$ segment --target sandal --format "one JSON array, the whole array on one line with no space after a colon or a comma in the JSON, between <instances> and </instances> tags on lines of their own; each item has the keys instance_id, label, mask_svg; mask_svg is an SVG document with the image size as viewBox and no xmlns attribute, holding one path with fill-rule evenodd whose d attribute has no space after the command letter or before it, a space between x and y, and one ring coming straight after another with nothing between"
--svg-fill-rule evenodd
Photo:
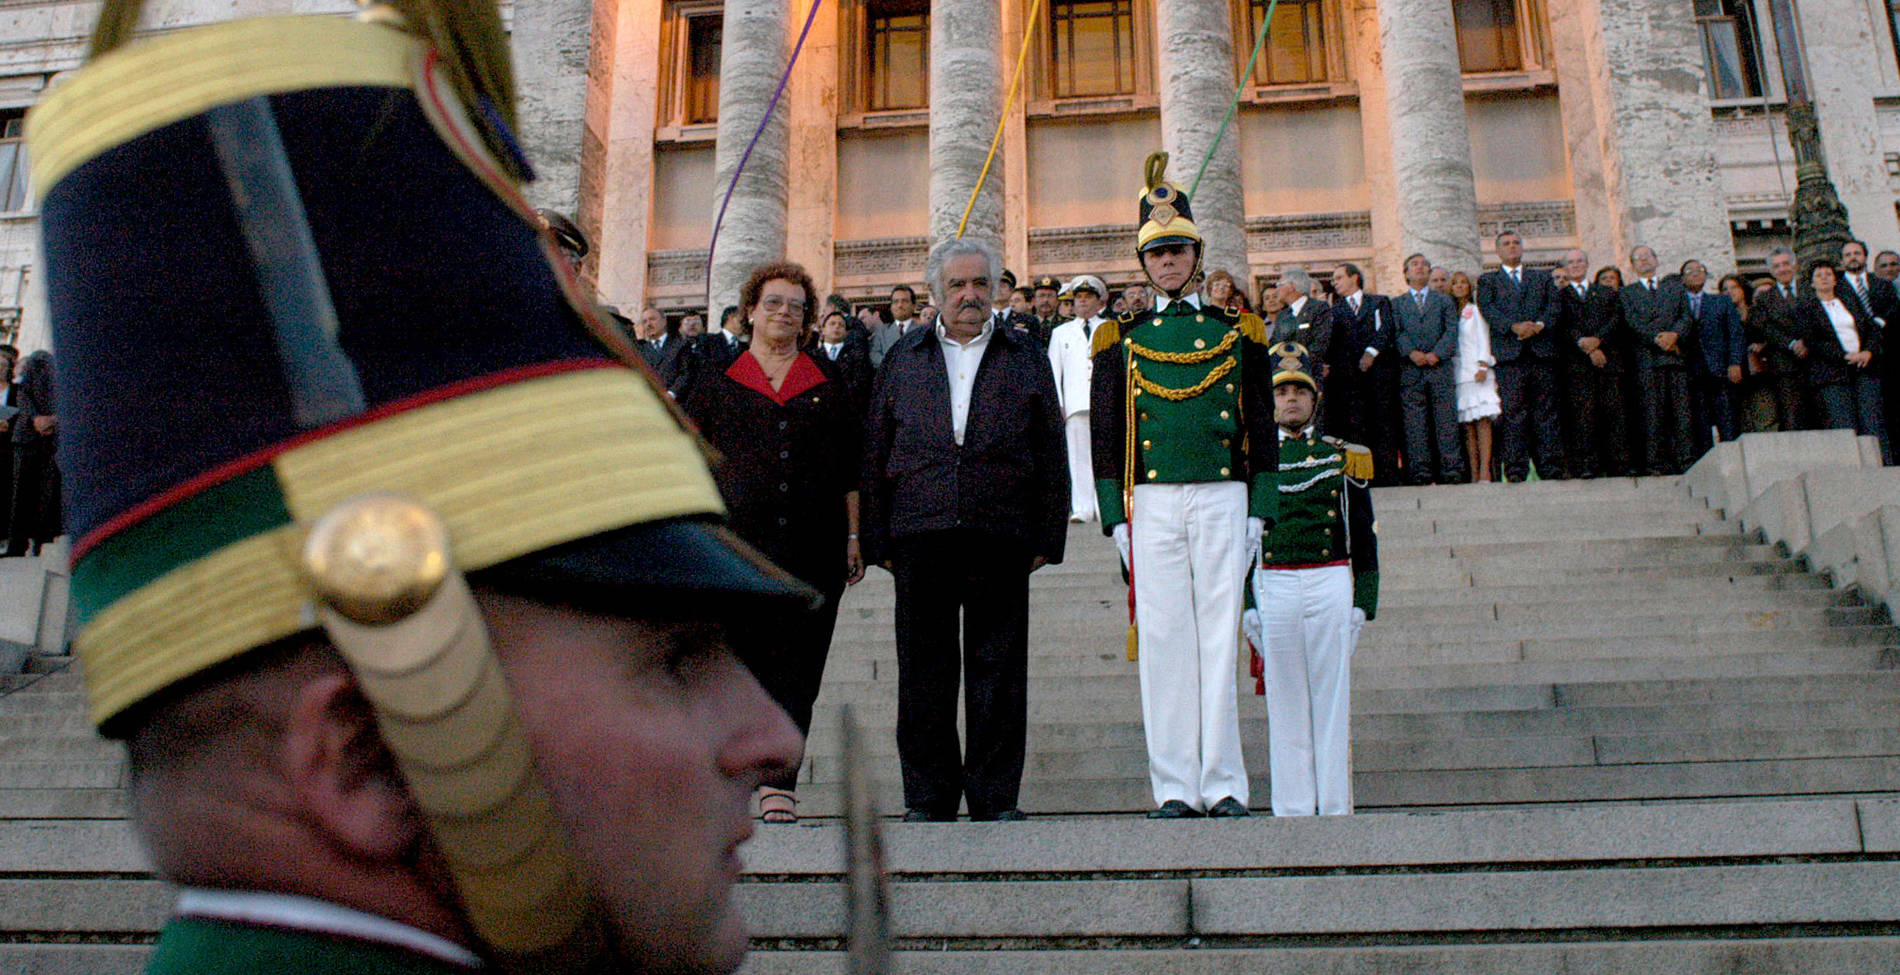
<instances>
[{"instance_id":1,"label":"sandal","mask_svg":"<svg viewBox=\"0 0 1900 975\"><path fill-rule=\"evenodd\" d=\"M767 823L779 823L790 824L799 822L796 810L797 799L793 793L769 788L761 788L759 802L761 821Z\"/></svg>"}]
</instances>

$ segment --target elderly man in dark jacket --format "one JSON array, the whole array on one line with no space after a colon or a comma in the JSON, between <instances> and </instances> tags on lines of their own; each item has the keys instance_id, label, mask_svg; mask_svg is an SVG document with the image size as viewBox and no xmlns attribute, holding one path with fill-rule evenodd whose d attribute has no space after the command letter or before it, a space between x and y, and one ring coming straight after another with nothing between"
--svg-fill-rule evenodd
<instances>
[{"instance_id":1,"label":"elderly man in dark jacket","mask_svg":"<svg viewBox=\"0 0 1900 975\"><path fill-rule=\"evenodd\" d=\"M1637 381L1642 394L1645 453L1644 474L1671 475L1683 473L1693 460L1695 443L1688 378L1689 353L1694 349L1696 323L1690 312L1688 294L1679 279L1657 279L1658 257L1651 247L1639 245L1630 252L1633 279L1619 294L1626 323L1632 334Z\"/></svg>"},{"instance_id":2,"label":"elderly man in dark jacket","mask_svg":"<svg viewBox=\"0 0 1900 975\"><path fill-rule=\"evenodd\" d=\"M908 821L952 821L966 796L972 820L1022 820L1017 801L1025 753L1029 573L1064 556L1070 496L1063 422L1049 359L1027 334L992 323L989 305L1001 258L983 244L956 238L934 248L928 264L929 290L944 303L940 325L907 333L893 345L879 369L866 421L861 542L867 562L883 565L895 575L899 713L897 735ZM965 668L967 748L960 756L955 714L960 662Z\"/></svg>"}]
</instances>

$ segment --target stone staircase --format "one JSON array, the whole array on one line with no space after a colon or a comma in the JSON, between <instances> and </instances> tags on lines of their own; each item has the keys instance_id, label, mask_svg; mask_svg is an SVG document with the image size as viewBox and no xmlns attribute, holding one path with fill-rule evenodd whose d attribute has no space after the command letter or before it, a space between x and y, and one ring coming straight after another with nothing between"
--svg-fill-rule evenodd
<instances>
[{"instance_id":1,"label":"stone staircase","mask_svg":"<svg viewBox=\"0 0 1900 975\"><path fill-rule=\"evenodd\" d=\"M1677 478L1379 490L1384 593L1379 618L1366 628L1355 662L1355 785L1361 816L1152 823L1134 667L1123 659L1125 603L1112 548L1092 525L1073 531L1068 562L1036 574L1032 594L1030 752L1022 797L1028 824L893 824L885 831L902 973L1323 973L1900 972L1900 634L1874 609L1696 499ZM0 700L0 973L134 971L170 900L124 828L119 751L92 738L81 716L77 675L65 671ZM841 873L838 708L849 701L865 725L880 808L898 812L890 577L877 571L847 595L800 789L803 825L760 827L737 896L758 940L746 973L844 972ZM1266 806L1264 705L1244 679L1241 713L1256 810Z\"/></svg>"}]
</instances>

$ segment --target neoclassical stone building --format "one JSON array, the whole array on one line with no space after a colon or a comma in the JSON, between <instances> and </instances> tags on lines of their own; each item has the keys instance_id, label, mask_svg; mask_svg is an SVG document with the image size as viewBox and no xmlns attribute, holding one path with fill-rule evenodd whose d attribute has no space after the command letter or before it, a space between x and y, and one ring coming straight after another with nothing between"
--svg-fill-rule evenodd
<instances>
[{"instance_id":1,"label":"neoclassical stone building","mask_svg":"<svg viewBox=\"0 0 1900 975\"><path fill-rule=\"evenodd\" d=\"M1269 0L817 0L672 0L519 0L510 7L527 147L541 174L536 202L575 213L598 245L589 266L602 300L628 308L645 299L671 310L708 304L708 245L724 190L769 104L798 36L806 35L788 87L758 139L723 221L710 289L721 305L749 263L782 253L811 267L822 289L869 296L920 278L929 239L956 230L1000 119L1003 133L968 231L999 242L1017 274L1096 272L1123 281L1137 273L1129 244L1142 160L1157 147L1173 152L1172 178L1187 185L1206 158L1195 205L1215 265L1263 283L1291 264L1363 263L1375 287L1395 287L1401 256L1418 249L1451 266L1477 268L1501 226L1520 230L1535 261L1581 245L1602 266L1640 242L1654 245L1669 265L1693 255L1720 269L1758 266L1767 248L1784 239L1795 170L1783 123L1779 47L1766 0L1281 0L1227 136L1209 152ZM1821 120L1824 151L1856 232L1879 247L1900 245L1900 69L1895 40L1900 0L1794 0L1795 30ZM9 0L0 16L0 331L24 321L23 342L37 345L34 216L15 141L20 116L61 73L77 65L95 2ZM147 22L159 28L262 12L346 12L344 0L154 0ZM1024 32L1030 37L1019 91L1005 99Z\"/></svg>"}]
</instances>

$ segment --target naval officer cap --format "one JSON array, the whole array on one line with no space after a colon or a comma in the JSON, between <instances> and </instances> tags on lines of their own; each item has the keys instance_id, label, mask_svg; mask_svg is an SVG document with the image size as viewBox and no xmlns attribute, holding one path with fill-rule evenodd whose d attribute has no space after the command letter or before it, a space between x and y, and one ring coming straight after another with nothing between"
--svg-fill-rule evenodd
<instances>
[{"instance_id":1,"label":"naval officer cap","mask_svg":"<svg viewBox=\"0 0 1900 975\"><path fill-rule=\"evenodd\" d=\"M1107 293L1106 285L1098 276L1084 274L1071 279L1068 285L1068 291L1072 294L1087 291L1099 298L1105 297Z\"/></svg>"}]
</instances>

